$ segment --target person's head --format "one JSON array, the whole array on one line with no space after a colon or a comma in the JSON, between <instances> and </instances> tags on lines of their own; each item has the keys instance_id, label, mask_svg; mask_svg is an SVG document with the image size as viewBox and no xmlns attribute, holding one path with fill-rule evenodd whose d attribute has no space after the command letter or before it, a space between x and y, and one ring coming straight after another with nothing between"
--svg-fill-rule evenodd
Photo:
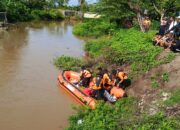
<instances>
[{"instance_id":1,"label":"person's head","mask_svg":"<svg viewBox=\"0 0 180 130\"><path fill-rule=\"evenodd\" d=\"M86 68L87 67L83 66L82 65L81 70L85 70Z\"/></svg>"},{"instance_id":2,"label":"person's head","mask_svg":"<svg viewBox=\"0 0 180 130\"><path fill-rule=\"evenodd\" d=\"M117 73L117 70L113 69L111 72L111 73L114 77Z\"/></svg>"},{"instance_id":3,"label":"person's head","mask_svg":"<svg viewBox=\"0 0 180 130\"><path fill-rule=\"evenodd\" d=\"M103 70L104 74L107 73L109 72L107 71L109 70L105 69Z\"/></svg>"},{"instance_id":4,"label":"person's head","mask_svg":"<svg viewBox=\"0 0 180 130\"><path fill-rule=\"evenodd\" d=\"M178 16L177 18L176 16L176 21L179 22L180 22L180 16Z\"/></svg>"},{"instance_id":5,"label":"person's head","mask_svg":"<svg viewBox=\"0 0 180 130\"><path fill-rule=\"evenodd\" d=\"M171 18L170 16L170 21L174 21L175 19L176 18L172 16Z\"/></svg>"},{"instance_id":6,"label":"person's head","mask_svg":"<svg viewBox=\"0 0 180 130\"><path fill-rule=\"evenodd\" d=\"M120 72L123 72L125 70L122 68L118 68L119 73Z\"/></svg>"},{"instance_id":7,"label":"person's head","mask_svg":"<svg viewBox=\"0 0 180 130\"><path fill-rule=\"evenodd\" d=\"M98 71L102 71L102 68L100 67L97 68Z\"/></svg>"},{"instance_id":8,"label":"person's head","mask_svg":"<svg viewBox=\"0 0 180 130\"><path fill-rule=\"evenodd\" d=\"M149 17L147 16L144 18L147 20L149 20Z\"/></svg>"},{"instance_id":9,"label":"person's head","mask_svg":"<svg viewBox=\"0 0 180 130\"><path fill-rule=\"evenodd\" d=\"M166 17L164 17L163 20L166 21L169 19Z\"/></svg>"}]
</instances>

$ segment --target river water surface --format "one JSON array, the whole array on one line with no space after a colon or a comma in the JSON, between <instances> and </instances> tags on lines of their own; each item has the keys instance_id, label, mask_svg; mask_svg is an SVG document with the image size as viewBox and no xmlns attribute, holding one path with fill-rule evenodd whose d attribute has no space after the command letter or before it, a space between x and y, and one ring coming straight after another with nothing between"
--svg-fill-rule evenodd
<instances>
[{"instance_id":1,"label":"river water surface","mask_svg":"<svg viewBox=\"0 0 180 130\"><path fill-rule=\"evenodd\" d=\"M73 113L72 106L74 103L64 92L59 90L57 86L57 76L59 71L54 67L53 63L53 59L58 56L62 55L66 55L80 57L83 55L83 43L85 42L77 38L72 34L72 25L65 22L47 22L43 23L23 23L19 24L15 27L7 32L0 32L0 130L62 130L68 123L68 117Z\"/></svg>"}]
</instances>

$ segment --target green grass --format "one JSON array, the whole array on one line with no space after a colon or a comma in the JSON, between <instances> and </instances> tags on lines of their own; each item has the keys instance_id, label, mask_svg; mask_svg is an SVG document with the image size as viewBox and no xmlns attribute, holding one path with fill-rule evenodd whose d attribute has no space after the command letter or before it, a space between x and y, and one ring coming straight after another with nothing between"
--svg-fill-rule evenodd
<instances>
[{"instance_id":1,"label":"green grass","mask_svg":"<svg viewBox=\"0 0 180 130\"><path fill-rule=\"evenodd\" d=\"M113 31L114 31L116 26L115 25L114 23L109 23L109 21L108 20L100 19L93 20L95 19L91 20L86 20L85 22L75 25L74 29L73 27L73 32L75 35L82 36L89 36L98 37L104 35L112 35Z\"/></svg>"},{"instance_id":2,"label":"green grass","mask_svg":"<svg viewBox=\"0 0 180 130\"><path fill-rule=\"evenodd\" d=\"M77 114L74 115L70 117L70 126L66 129L69 130L174 130L179 128L180 126L178 123L180 121L178 118L172 117L166 117L164 113L158 113L154 115L144 115L142 114L137 116L138 110L137 105L137 101L135 98L129 97L120 100L113 105L102 102L100 102L97 106L95 110L92 110L88 108L79 109ZM78 125L78 120L79 120L83 121L79 124Z\"/></svg>"},{"instance_id":3,"label":"green grass","mask_svg":"<svg viewBox=\"0 0 180 130\"><path fill-rule=\"evenodd\" d=\"M68 56L63 56L65 55L62 56L55 59L54 58L54 62L55 66L59 68L59 69L70 70L79 70L80 68L79 67L83 65L83 61L77 58L70 57Z\"/></svg>"},{"instance_id":4,"label":"green grass","mask_svg":"<svg viewBox=\"0 0 180 130\"><path fill-rule=\"evenodd\" d=\"M165 72L162 74L162 79L164 82L168 82L169 80L169 73Z\"/></svg>"},{"instance_id":5,"label":"green grass","mask_svg":"<svg viewBox=\"0 0 180 130\"><path fill-rule=\"evenodd\" d=\"M176 104L180 104L180 89L178 90L177 90L172 93L170 98L166 101L165 102L166 105L168 106L172 106Z\"/></svg>"},{"instance_id":6,"label":"green grass","mask_svg":"<svg viewBox=\"0 0 180 130\"><path fill-rule=\"evenodd\" d=\"M159 60L157 60L158 55L162 52L163 49L159 47L155 46L152 45L152 41L150 40L154 37L155 31L150 31L147 33L143 33L138 31L138 30L131 28L133 29L122 29L115 34L111 39L107 38L101 38L96 40L90 41L85 45L85 50L89 52L92 57L96 58L100 56L103 56L107 64L116 64L118 65L127 64L131 66L132 74L135 74L145 72L156 66L161 64L170 62L174 57L174 53L170 53L165 57Z\"/></svg>"}]
</instances>

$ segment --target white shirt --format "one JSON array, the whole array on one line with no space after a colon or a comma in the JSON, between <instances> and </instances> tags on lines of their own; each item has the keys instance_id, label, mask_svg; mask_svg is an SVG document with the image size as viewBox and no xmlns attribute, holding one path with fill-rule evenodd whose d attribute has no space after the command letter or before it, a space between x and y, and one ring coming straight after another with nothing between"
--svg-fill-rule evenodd
<instances>
[{"instance_id":1,"label":"white shirt","mask_svg":"<svg viewBox=\"0 0 180 130\"><path fill-rule=\"evenodd\" d=\"M176 21L172 21L170 25L168 30L172 29L173 27L177 25L177 22ZM173 31L170 32L173 33Z\"/></svg>"}]
</instances>

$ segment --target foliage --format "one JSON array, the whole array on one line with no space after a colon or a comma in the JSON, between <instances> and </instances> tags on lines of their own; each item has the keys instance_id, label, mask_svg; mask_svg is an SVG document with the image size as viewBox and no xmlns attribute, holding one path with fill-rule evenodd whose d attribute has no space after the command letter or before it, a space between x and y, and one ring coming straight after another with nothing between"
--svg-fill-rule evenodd
<instances>
[{"instance_id":1,"label":"foliage","mask_svg":"<svg viewBox=\"0 0 180 130\"><path fill-rule=\"evenodd\" d=\"M179 0L170 0L172 1L164 0L146 0L150 2L149 6L152 11L156 11L157 14L161 16L161 19L164 15L169 16L175 16L175 14L180 8L180 4Z\"/></svg>"},{"instance_id":2,"label":"foliage","mask_svg":"<svg viewBox=\"0 0 180 130\"><path fill-rule=\"evenodd\" d=\"M151 84L152 88L158 88L159 86L159 85L157 81L154 77L151 77Z\"/></svg>"},{"instance_id":3,"label":"foliage","mask_svg":"<svg viewBox=\"0 0 180 130\"><path fill-rule=\"evenodd\" d=\"M89 108L84 108L78 109L78 113L70 117L70 126L66 129L69 130L119 130L135 130L133 129L142 130L156 130L160 129L165 130L171 130L176 129L180 126L179 125L178 123L179 119L171 117L167 117L162 113L158 113L154 115L141 115L137 116L138 111L136 98L135 99L131 97L127 97L129 98L124 98L118 101L113 105L107 103L101 102L100 101L95 110L87 109Z\"/></svg>"},{"instance_id":4,"label":"foliage","mask_svg":"<svg viewBox=\"0 0 180 130\"><path fill-rule=\"evenodd\" d=\"M109 21L102 19L99 19L95 20L87 20L84 22L80 24L76 25L75 26L73 30L73 32L75 35L84 36L96 36L96 37L104 35L111 34L112 32L115 28L116 27L115 24L111 23L109 23Z\"/></svg>"},{"instance_id":5,"label":"foliage","mask_svg":"<svg viewBox=\"0 0 180 130\"><path fill-rule=\"evenodd\" d=\"M70 128L69 126L68 130L114 130L118 128L119 126L118 124L120 120L126 121L130 118L127 118L135 112L135 109L128 109L130 108L134 108L134 107L136 103L134 99L132 98L126 98L128 99L123 99L119 101L114 105L109 104L102 102L100 102L97 106L95 110L87 109L89 108L80 109L77 114L70 117ZM78 120L82 119L82 124L77 124Z\"/></svg>"},{"instance_id":6,"label":"foliage","mask_svg":"<svg viewBox=\"0 0 180 130\"><path fill-rule=\"evenodd\" d=\"M166 72L162 74L162 79L164 82L168 82L169 80L169 74Z\"/></svg>"},{"instance_id":7,"label":"foliage","mask_svg":"<svg viewBox=\"0 0 180 130\"><path fill-rule=\"evenodd\" d=\"M75 58L67 56L64 56L63 54L63 56L56 58L54 61L55 66L61 69L68 70L78 70L79 67L82 66L83 62L82 60Z\"/></svg>"},{"instance_id":8,"label":"foliage","mask_svg":"<svg viewBox=\"0 0 180 130\"><path fill-rule=\"evenodd\" d=\"M22 2L14 1L10 1L12 2L8 3L6 8L7 10L7 17L8 21L9 21L13 22L18 20L21 21L26 21L30 19L30 14L29 16L30 10L26 5L25 6Z\"/></svg>"},{"instance_id":9,"label":"foliage","mask_svg":"<svg viewBox=\"0 0 180 130\"><path fill-rule=\"evenodd\" d=\"M111 18L122 18L134 15L134 14L131 10L128 5L128 2L124 0L118 0L120 1L114 0L99 0L99 3L97 4L98 8L97 10L103 15L107 16Z\"/></svg>"},{"instance_id":10,"label":"foliage","mask_svg":"<svg viewBox=\"0 0 180 130\"><path fill-rule=\"evenodd\" d=\"M147 115L143 117L141 121L140 121L136 127L136 129L141 130L175 130L179 128L180 126L178 122L180 121L178 118L172 117L166 117L165 114L161 113L158 113L152 116L147 116Z\"/></svg>"},{"instance_id":11,"label":"foliage","mask_svg":"<svg viewBox=\"0 0 180 130\"><path fill-rule=\"evenodd\" d=\"M174 54L170 54L166 57L160 60L156 60L157 56L161 53L162 50L163 49L152 45L152 41L150 40L154 37L155 31L151 31L147 33L142 33L132 28L132 29L125 30L127 29L122 29L115 34L111 39L106 38L102 38L88 42L85 46L85 50L89 52L91 56L96 57L103 56L107 64L116 64L118 65L127 64L131 65L131 69L134 73L138 72L142 72L150 70L151 68L161 64L166 63L170 61L174 58Z\"/></svg>"},{"instance_id":12,"label":"foliage","mask_svg":"<svg viewBox=\"0 0 180 130\"><path fill-rule=\"evenodd\" d=\"M9 22L23 21L27 21L36 19L49 20L58 20L63 19L63 17L61 13L53 9L49 9L51 8L47 6L50 4L48 2L50 1L42 0L34 0L30 1L18 0L2 0L4 1L0 1L0 11L6 11L7 13L7 18Z\"/></svg>"},{"instance_id":13,"label":"foliage","mask_svg":"<svg viewBox=\"0 0 180 130\"><path fill-rule=\"evenodd\" d=\"M61 13L57 10L33 10L31 13L31 15L33 19L48 20L59 20L63 19L63 17Z\"/></svg>"},{"instance_id":14,"label":"foliage","mask_svg":"<svg viewBox=\"0 0 180 130\"><path fill-rule=\"evenodd\" d=\"M171 106L176 104L180 104L180 88L179 90L175 90L177 91L172 92L171 97L167 100L165 102L166 105Z\"/></svg>"}]
</instances>

